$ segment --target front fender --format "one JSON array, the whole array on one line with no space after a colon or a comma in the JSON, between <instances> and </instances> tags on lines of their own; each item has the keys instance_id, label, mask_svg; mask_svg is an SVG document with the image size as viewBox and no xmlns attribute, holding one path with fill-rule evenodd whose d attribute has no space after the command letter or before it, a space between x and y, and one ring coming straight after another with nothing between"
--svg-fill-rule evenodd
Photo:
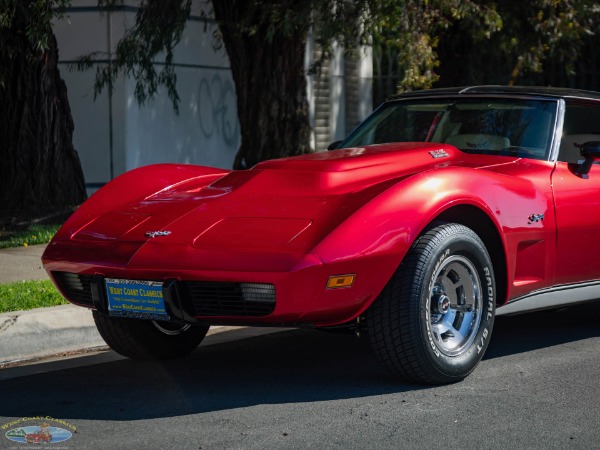
<instances>
[{"instance_id":1,"label":"front fender","mask_svg":"<svg viewBox=\"0 0 600 450\"><path fill-rule=\"evenodd\" d=\"M555 242L554 211L549 184L547 191L539 191L532 180L484 170L459 167L449 167L420 173L402 180L371 200L340 225L314 248L314 252L324 264L346 265L352 261L370 261L378 266L376 271L369 272L381 291L401 262L413 243L428 225L449 210L468 205L481 211L495 227L502 242L507 270L507 298L512 297L527 285L526 289L540 288L531 284L550 285L553 274L549 256L555 252ZM517 280L519 255L524 250L532 248L534 243L543 243L539 250L531 254L531 258L545 256L542 262L538 261L534 265L544 264L544 268L534 273L522 272L522 280ZM533 212L545 214L546 221L529 223L528 218ZM547 177L548 170L541 167L539 177Z\"/></svg>"}]
</instances>

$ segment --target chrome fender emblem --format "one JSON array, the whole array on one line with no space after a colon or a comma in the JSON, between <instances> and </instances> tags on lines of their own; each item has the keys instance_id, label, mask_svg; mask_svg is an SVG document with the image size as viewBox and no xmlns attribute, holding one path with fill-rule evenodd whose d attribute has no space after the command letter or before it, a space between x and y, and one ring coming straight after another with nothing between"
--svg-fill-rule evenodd
<instances>
[{"instance_id":1,"label":"chrome fender emblem","mask_svg":"<svg viewBox=\"0 0 600 450\"><path fill-rule=\"evenodd\" d=\"M434 159L445 158L451 156L443 149L437 149L439 150L435 150L429 151L429 153Z\"/></svg>"},{"instance_id":2,"label":"chrome fender emblem","mask_svg":"<svg viewBox=\"0 0 600 450\"><path fill-rule=\"evenodd\" d=\"M163 231L147 231L145 234L145 236L149 238L153 238L159 236L167 236L171 234L171 231L165 231L167 230Z\"/></svg>"},{"instance_id":3,"label":"chrome fender emblem","mask_svg":"<svg viewBox=\"0 0 600 450\"><path fill-rule=\"evenodd\" d=\"M544 219L544 214L531 214L528 218L529 222L527 223L531 224L545 220Z\"/></svg>"}]
</instances>

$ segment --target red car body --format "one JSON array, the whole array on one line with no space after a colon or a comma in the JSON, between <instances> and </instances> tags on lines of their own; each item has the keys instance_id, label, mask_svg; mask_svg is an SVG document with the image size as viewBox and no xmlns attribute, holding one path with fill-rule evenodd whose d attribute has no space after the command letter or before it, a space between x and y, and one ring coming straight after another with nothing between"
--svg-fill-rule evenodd
<instances>
[{"instance_id":1,"label":"red car body","mask_svg":"<svg viewBox=\"0 0 600 450\"><path fill-rule=\"evenodd\" d=\"M49 443L52 441L53 436L48 432L38 432L34 433L26 434L25 438L25 442L38 444L42 442Z\"/></svg>"},{"instance_id":2,"label":"red car body","mask_svg":"<svg viewBox=\"0 0 600 450\"><path fill-rule=\"evenodd\" d=\"M579 162L561 161L560 151L570 108L600 111L599 94L568 90L483 87L413 93L389 101L342 143L339 150L263 162L246 171L231 171L190 165L166 164L138 168L122 175L91 196L61 228L42 257L46 269L68 301L106 312L104 279L161 281L169 320L184 324L243 324L330 327L358 323L386 287L420 237L435 223L455 223L473 230L489 253L495 280L492 298L498 314L546 308L600 298L600 243L583 237L600 229L600 209L597 198L600 186L600 169L589 165L596 159L592 138L587 140L587 174ZM440 143L442 123L450 131L458 114L481 112L483 104L497 116L506 112L522 118L538 108L546 128L509 136L512 141L534 132L544 136L545 147L510 146L497 151L481 148L474 133L464 134L467 149L450 144L452 132ZM428 124L420 142L363 142L371 127L385 134L372 124L398 104ZM208 306L194 306L196 283L243 283L242 289L258 289L258 297L231 308L221 299ZM593 136L594 128L573 134ZM487 289L482 274L477 290ZM419 381L433 381L419 376L402 377ZM261 296L270 291L267 302Z\"/></svg>"}]
</instances>

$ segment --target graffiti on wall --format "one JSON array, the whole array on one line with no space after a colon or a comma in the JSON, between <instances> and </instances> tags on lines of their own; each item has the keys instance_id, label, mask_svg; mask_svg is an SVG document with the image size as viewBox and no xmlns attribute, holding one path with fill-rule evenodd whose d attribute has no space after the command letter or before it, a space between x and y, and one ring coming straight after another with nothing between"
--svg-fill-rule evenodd
<instances>
[{"instance_id":1,"label":"graffiti on wall","mask_svg":"<svg viewBox=\"0 0 600 450\"><path fill-rule=\"evenodd\" d=\"M237 145L239 134L239 124L237 116L236 99L234 87L232 83L228 77L223 77L221 73L217 72L210 79L203 77L200 82L199 87L199 119L201 131L206 138L213 138L222 139L227 146L230 147Z\"/></svg>"}]
</instances>

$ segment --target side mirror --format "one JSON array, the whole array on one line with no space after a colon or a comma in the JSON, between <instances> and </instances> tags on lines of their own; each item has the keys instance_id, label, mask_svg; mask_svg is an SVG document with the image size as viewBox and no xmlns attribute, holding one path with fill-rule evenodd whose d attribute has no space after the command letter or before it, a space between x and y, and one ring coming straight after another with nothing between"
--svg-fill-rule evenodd
<instances>
[{"instance_id":1,"label":"side mirror","mask_svg":"<svg viewBox=\"0 0 600 450\"><path fill-rule=\"evenodd\" d=\"M332 150L336 150L338 147L342 142L342 140L338 140L333 142L327 147L328 152L329 151Z\"/></svg>"},{"instance_id":2,"label":"side mirror","mask_svg":"<svg viewBox=\"0 0 600 450\"><path fill-rule=\"evenodd\" d=\"M580 153L585 159L582 164L578 168L576 173L583 178L587 178L590 171L593 163L600 160L600 141L590 141L583 144L575 144L576 147L580 148Z\"/></svg>"}]
</instances>

